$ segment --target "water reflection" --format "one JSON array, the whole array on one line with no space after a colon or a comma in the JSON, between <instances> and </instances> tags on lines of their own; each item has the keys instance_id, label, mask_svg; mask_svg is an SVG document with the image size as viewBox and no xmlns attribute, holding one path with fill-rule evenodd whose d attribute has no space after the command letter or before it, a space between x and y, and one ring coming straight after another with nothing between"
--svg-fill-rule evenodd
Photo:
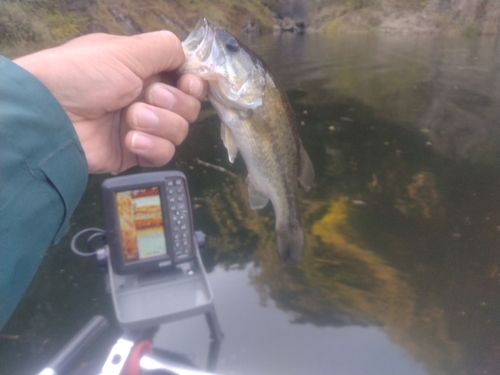
<instances>
[{"instance_id":1,"label":"water reflection","mask_svg":"<svg viewBox=\"0 0 500 375\"><path fill-rule=\"evenodd\" d=\"M257 305L259 297L253 284L248 284L248 275L259 273L262 268L247 265L244 270L226 270L218 265L209 276L218 306L231 306L231 309L219 309L219 319L226 332L218 362L218 371L223 374L241 373L252 374L311 374L359 374L382 375L391 374L422 375L426 374L422 364L416 363L406 354L404 349L389 340L388 336L377 326L368 327L355 325L336 327L329 326L313 327L307 324L289 323L293 315L276 306L271 299L267 305ZM158 344L167 347L175 347L185 353L190 353L194 361L203 365L207 354L207 342L208 330L202 317L165 326L159 334Z\"/></svg>"},{"instance_id":2,"label":"water reflection","mask_svg":"<svg viewBox=\"0 0 500 375\"><path fill-rule=\"evenodd\" d=\"M306 236L305 258L282 267L277 258L272 207L253 212L246 201L245 170L241 157L231 166L219 137L218 118L208 104L169 168L182 170L187 174L195 208L195 226L209 235L210 249L203 255L216 296L216 305L226 338L220 354L220 371L228 373L328 373L337 364L339 374L357 373L364 374L384 373L473 374L500 374L500 154L500 95L498 42L493 39L467 40L448 38L377 36L352 36L327 39L315 35L283 35L246 41L273 67L288 94L297 116L301 138L316 168L317 184L310 193L300 192L300 208ZM52 249L28 294L5 331L22 335L20 343L2 342L1 364L7 369L27 368L27 362L50 356L73 331L94 312L113 314L98 271L67 254L68 240ZM74 219L73 231L99 224L99 178L93 178ZM189 322L172 329L174 339L158 338L169 347L189 352L197 350L198 323ZM225 167L241 177L236 178L195 163L196 158ZM351 350L351 357L331 355L334 350L341 351L342 343ZM377 345L388 349L375 358ZM54 334L63 325L69 333ZM375 343L363 348L362 341ZM26 354L26 346L34 353Z\"/></svg>"},{"instance_id":3,"label":"water reflection","mask_svg":"<svg viewBox=\"0 0 500 375\"><path fill-rule=\"evenodd\" d=\"M205 202L218 224L219 233L212 233L217 249L215 259L223 253L226 265L233 249L249 248L260 271L250 278L264 304L271 299L281 309L292 313L294 322L325 326L378 325L415 360L423 363L430 374L497 373L500 365L499 318L500 172L499 108L497 42L491 39L477 41L357 37L335 40L330 44L286 35L279 43L289 49L284 52L264 44L253 46L280 68L278 74L287 87L301 127L301 136L317 169L318 183L312 193L301 197L304 226L308 228L306 254L300 262L281 267L276 260L271 214L259 213L257 217L247 208L240 181L229 181L215 193L206 195ZM231 245L226 242L228 237L237 238ZM241 256L233 259L234 264L241 264Z\"/></svg>"}]
</instances>

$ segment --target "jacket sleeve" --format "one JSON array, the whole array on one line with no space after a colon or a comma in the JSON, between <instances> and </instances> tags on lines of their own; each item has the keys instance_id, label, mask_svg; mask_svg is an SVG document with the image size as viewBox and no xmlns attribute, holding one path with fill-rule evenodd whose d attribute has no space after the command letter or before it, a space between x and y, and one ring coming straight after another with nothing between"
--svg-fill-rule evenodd
<instances>
[{"instance_id":1,"label":"jacket sleeve","mask_svg":"<svg viewBox=\"0 0 500 375\"><path fill-rule=\"evenodd\" d=\"M0 329L5 325L28 286L49 246L59 240L69 227L69 219L86 187L88 171L85 155L71 121L53 95L46 89L44 85L28 72L6 58L0 56Z\"/></svg>"}]
</instances>

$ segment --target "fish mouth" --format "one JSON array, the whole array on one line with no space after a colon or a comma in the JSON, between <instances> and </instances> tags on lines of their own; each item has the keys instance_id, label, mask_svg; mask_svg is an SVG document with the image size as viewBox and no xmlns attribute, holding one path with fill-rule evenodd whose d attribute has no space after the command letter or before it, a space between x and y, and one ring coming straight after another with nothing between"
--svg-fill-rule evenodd
<instances>
[{"instance_id":1,"label":"fish mouth","mask_svg":"<svg viewBox=\"0 0 500 375\"><path fill-rule=\"evenodd\" d=\"M196 51L204 40L207 38L209 32L213 27L206 18L201 18L197 23L195 27L187 37L182 43L182 45L184 52L190 54Z\"/></svg>"},{"instance_id":2,"label":"fish mouth","mask_svg":"<svg viewBox=\"0 0 500 375\"><path fill-rule=\"evenodd\" d=\"M179 69L180 74L184 74L188 73L193 74L209 82L209 87L217 87L217 89L210 91L218 100L230 107L236 107L242 109L254 109L262 104L262 93L250 94L254 98L250 101L242 104L240 98L248 92L248 88L252 83L252 78L255 74L255 68L248 65L246 71L240 68L238 73L235 73L234 64L228 54L239 51L239 44L236 51L227 50L228 41L237 43L234 37L224 29L218 28L213 25L205 18L201 18L191 32L182 43L182 47L185 55L185 61Z\"/></svg>"},{"instance_id":3,"label":"fish mouth","mask_svg":"<svg viewBox=\"0 0 500 375\"><path fill-rule=\"evenodd\" d=\"M203 65L210 60L216 61L216 52L213 47L215 37L216 29L206 18L202 18L198 22L195 27L182 43L182 47L186 58L184 64L180 67L180 71L184 73L196 73L201 75L209 70L203 69Z\"/></svg>"}]
</instances>

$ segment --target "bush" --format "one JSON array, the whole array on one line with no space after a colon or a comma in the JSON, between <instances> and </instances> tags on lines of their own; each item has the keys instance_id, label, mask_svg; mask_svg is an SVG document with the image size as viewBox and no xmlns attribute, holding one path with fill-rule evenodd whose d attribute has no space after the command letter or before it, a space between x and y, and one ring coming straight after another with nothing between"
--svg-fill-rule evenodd
<instances>
[{"instance_id":1,"label":"bush","mask_svg":"<svg viewBox=\"0 0 500 375\"><path fill-rule=\"evenodd\" d=\"M35 23L31 22L24 10L18 3L0 1L0 43L3 44L11 45L17 42L24 41L35 42L39 41L40 37Z\"/></svg>"},{"instance_id":2,"label":"bush","mask_svg":"<svg viewBox=\"0 0 500 375\"><path fill-rule=\"evenodd\" d=\"M69 39L77 36L81 34L81 30L84 24L83 20L76 16L72 14L64 15L58 12L53 12L55 13L47 15L47 24L50 33L54 39Z\"/></svg>"}]
</instances>

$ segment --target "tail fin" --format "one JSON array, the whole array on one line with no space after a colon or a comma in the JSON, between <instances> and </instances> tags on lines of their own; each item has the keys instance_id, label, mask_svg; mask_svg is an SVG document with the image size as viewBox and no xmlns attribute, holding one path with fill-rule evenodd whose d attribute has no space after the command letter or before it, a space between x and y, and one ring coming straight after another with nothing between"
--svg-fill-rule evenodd
<instances>
[{"instance_id":1,"label":"tail fin","mask_svg":"<svg viewBox=\"0 0 500 375\"><path fill-rule=\"evenodd\" d=\"M296 259L300 259L303 253L304 239L303 232L299 222L297 220L293 225L276 228L277 242L277 247L279 258L282 264L285 264L289 258Z\"/></svg>"}]
</instances>

